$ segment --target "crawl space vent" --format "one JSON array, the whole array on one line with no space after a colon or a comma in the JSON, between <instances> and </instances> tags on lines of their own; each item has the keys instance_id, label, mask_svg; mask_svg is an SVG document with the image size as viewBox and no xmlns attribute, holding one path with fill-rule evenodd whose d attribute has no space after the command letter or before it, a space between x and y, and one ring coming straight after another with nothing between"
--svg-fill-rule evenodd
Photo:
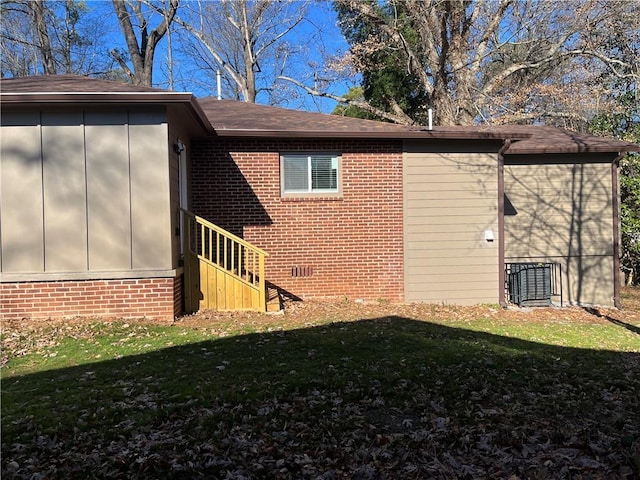
<instances>
[{"instance_id":1,"label":"crawl space vent","mask_svg":"<svg viewBox=\"0 0 640 480\"><path fill-rule=\"evenodd\" d=\"M291 267L291 273L292 277L309 277L313 275L313 268L309 266L295 266Z\"/></svg>"}]
</instances>

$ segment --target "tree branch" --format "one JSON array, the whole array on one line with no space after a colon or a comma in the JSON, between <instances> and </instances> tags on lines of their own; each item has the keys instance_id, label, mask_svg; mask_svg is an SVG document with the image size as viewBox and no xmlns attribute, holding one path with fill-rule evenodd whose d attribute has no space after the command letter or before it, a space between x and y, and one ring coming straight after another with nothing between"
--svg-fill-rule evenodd
<instances>
[{"instance_id":1,"label":"tree branch","mask_svg":"<svg viewBox=\"0 0 640 480\"><path fill-rule=\"evenodd\" d=\"M129 13L125 5L124 0L112 0L115 11L121 27L123 31L131 60L134 67L134 72L142 71L143 67L143 63L141 57L142 53L132 25ZM120 63L122 56L119 61L116 57L116 60Z\"/></svg>"},{"instance_id":2,"label":"tree branch","mask_svg":"<svg viewBox=\"0 0 640 480\"><path fill-rule=\"evenodd\" d=\"M118 63L120 66L129 77L133 80L135 77L134 73L131 70L124 59L116 49L112 49L109 53Z\"/></svg>"},{"instance_id":3,"label":"tree branch","mask_svg":"<svg viewBox=\"0 0 640 480\"><path fill-rule=\"evenodd\" d=\"M575 54L593 57L598 59L605 63L616 77L622 79L638 79L640 75L634 73L628 74L624 74L617 71L614 65L616 65L630 69L632 69L632 65L627 62L622 61L618 59L609 57L601 53L591 50L573 50Z\"/></svg>"},{"instance_id":4,"label":"tree branch","mask_svg":"<svg viewBox=\"0 0 640 480\"><path fill-rule=\"evenodd\" d=\"M431 94L434 89L425 70L422 66L417 54L411 47L399 30L388 24L385 19L380 17L369 2L365 2L358 0L337 0L338 3L350 9L359 13L360 15L369 19L399 47L404 51L407 59L407 65L409 72L415 75L420 81L427 93Z\"/></svg>"},{"instance_id":5,"label":"tree branch","mask_svg":"<svg viewBox=\"0 0 640 480\"><path fill-rule=\"evenodd\" d=\"M494 91L497 86L514 73L521 70L528 69L538 68L544 65L568 56L574 55L576 51L557 52L572 33L568 33L561 38L562 39L549 48L547 52L547 56L534 62L522 62L511 65L495 75L485 83L480 92L484 95L488 95Z\"/></svg>"},{"instance_id":6,"label":"tree branch","mask_svg":"<svg viewBox=\"0 0 640 480\"><path fill-rule=\"evenodd\" d=\"M416 123L400 109L399 113L395 114L387 112L371 105L367 102L359 100L346 98L348 97L334 95L328 92L324 92L314 88L311 88L292 78L285 76L279 76L278 78L289 82L301 88L313 96L329 98L344 104L351 105L361 108L375 115L398 124L407 125L413 125Z\"/></svg>"},{"instance_id":7,"label":"tree branch","mask_svg":"<svg viewBox=\"0 0 640 480\"><path fill-rule=\"evenodd\" d=\"M232 65L225 61L219 53L208 41L203 32L196 29L190 24L184 21L179 16L175 15L174 21L184 28L200 42L216 61L231 77L241 91L242 94L245 99L248 94L244 78L234 69Z\"/></svg>"},{"instance_id":8,"label":"tree branch","mask_svg":"<svg viewBox=\"0 0 640 480\"><path fill-rule=\"evenodd\" d=\"M477 75L480 69L481 62L485 59L485 54L490 40L496 33L506 11L513 2L513 0L501 0L495 15L490 21L487 27L483 33L478 43L476 50L475 57L469 66L473 75ZM480 7L476 4L472 15L474 23L476 21L479 10Z\"/></svg>"}]
</instances>

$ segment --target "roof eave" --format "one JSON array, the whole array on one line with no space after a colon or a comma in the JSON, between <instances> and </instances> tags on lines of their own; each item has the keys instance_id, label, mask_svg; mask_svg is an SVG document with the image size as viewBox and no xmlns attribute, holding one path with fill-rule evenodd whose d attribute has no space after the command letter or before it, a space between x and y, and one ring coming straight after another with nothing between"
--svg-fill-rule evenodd
<instances>
[{"instance_id":1,"label":"roof eave","mask_svg":"<svg viewBox=\"0 0 640 480\"><path fill-rule=\"evenodd\" d=\"M192 114L197 121L203 129L207 134L211 135L215 133L213 126L211 124L209 119L198 102L197 101L196 97L189 93L190 97L188 104L189 109Z\"/></svg>"},{"instance_id":2,"label":"roof eave","mask_svg":"<svg viewBox=\"0 0 640 480\"><path fill-rule=\"evenodd\" d=\"M0 92L0 98L3 104L38 104L79 102L88 103L164 103L186 102L190 101L193 96L189 93L179 92L31 92L27 93L17 92Z\"/></svg>"},{"instance_id":3,"label":"roof eave","mask_svg":"<svg viewBox=\"0 0 640 480\"><path fill-rule=\"evenodd\" d=\"M183 92L36 92L30 93L0 92L0 102L4 105L56 105L65 104L118 105L181 104L187 105L188 109L205 132L211 135L214 130L208 118L195 98L191 93Z\"/></svg>"},{"instance_id":4,"label":"roof eave","mask_svg":"<svg viewBox=\"0 0 640 480\"><path fill-rule=\"evenodd\" d=\"M515 151L511 150L512 151L506 150L505 155L528 155L551 154L569 154L592 153L606 153L615 154L633 152L640 152L640 145L626 145L628 146L595 147L565 148L560 148L556 149L546 148L543 149L534 147L530 148L520 148Z\"/></svg>"},{"instance_id":5,"label":"roof eave","mask_svg":"<svg viewBox=\"0 0 640 480\"><path fill-rule=\"evenodd\" d=\"M278 138L288 137L293 138L372 138L395 139L437 139L476 140L480 139L502 141L506 138L515 139L527 139L530 135L525 134L505 135L492 132L464 132L429 130L403 131L386 131L340 130L267 130L235 129L214 128L216 133L219 137L245 137Z\"/></svg>"}]
</instances>

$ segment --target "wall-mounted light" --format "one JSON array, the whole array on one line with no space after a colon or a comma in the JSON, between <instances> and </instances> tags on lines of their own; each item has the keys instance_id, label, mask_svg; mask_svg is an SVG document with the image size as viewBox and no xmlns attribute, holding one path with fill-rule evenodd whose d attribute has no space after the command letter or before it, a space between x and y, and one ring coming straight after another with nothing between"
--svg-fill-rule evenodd
<instances>
[{"instance_id":1,"label":"wall-mounted light","mask_svg":"<svg viewBox=\"0 0 640 480\"><path fill-rule=\"evenodd\" d=\"M178 140L174 145L174 150L177 154L181 154L184 150L185 146L184 145L180 139L178 139Z\"/></svg>"}]
</instances>

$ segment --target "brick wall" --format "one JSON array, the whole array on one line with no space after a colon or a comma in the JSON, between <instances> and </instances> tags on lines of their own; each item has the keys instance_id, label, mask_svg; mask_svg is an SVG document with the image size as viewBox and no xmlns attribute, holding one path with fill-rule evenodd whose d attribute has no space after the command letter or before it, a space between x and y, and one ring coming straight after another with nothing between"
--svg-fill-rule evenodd
<instances>
[{"instance_id":1,"label":"brick wall","mask_svg":"<svg viewBox=\"0 0 640 480\"><path fill-rule=\"evenodd\" d=\"M179 276L173 280L173 313L172 318L183 313L183 303L184 305L183 296L183 277Z\"/></svg>"},{"instance_id":2,"label":"brick wall","mask_svg":"<svg viewBox=\"0 0 640 480\"><path fill-rule=\"evenodd\" d=\"M194 212L268 251L266 280L294 296L301 298L347 297L351 299L387 299L395 301L403 300L403 232L402 155L401 142L368 140L347 141L231 139L212 138L192 142L192 203ZM280 153L296 151L341 153L343 195L339 198L280 198Z\"/></svg>"},{"instance_id":3,"label":"brick wall","mask_svg":"<svg viewBox=\"0 0 640 480\"><path fill-rule=\"evenodd\" d=\"M182 286L181 279L167 278L149 279L103 280L26 282L0 284L0 313L4 320L27 318L34 319L54 317L81 316L148 317L162 319L171 319L181 312Z\"/></svg>"}]
</instances>

